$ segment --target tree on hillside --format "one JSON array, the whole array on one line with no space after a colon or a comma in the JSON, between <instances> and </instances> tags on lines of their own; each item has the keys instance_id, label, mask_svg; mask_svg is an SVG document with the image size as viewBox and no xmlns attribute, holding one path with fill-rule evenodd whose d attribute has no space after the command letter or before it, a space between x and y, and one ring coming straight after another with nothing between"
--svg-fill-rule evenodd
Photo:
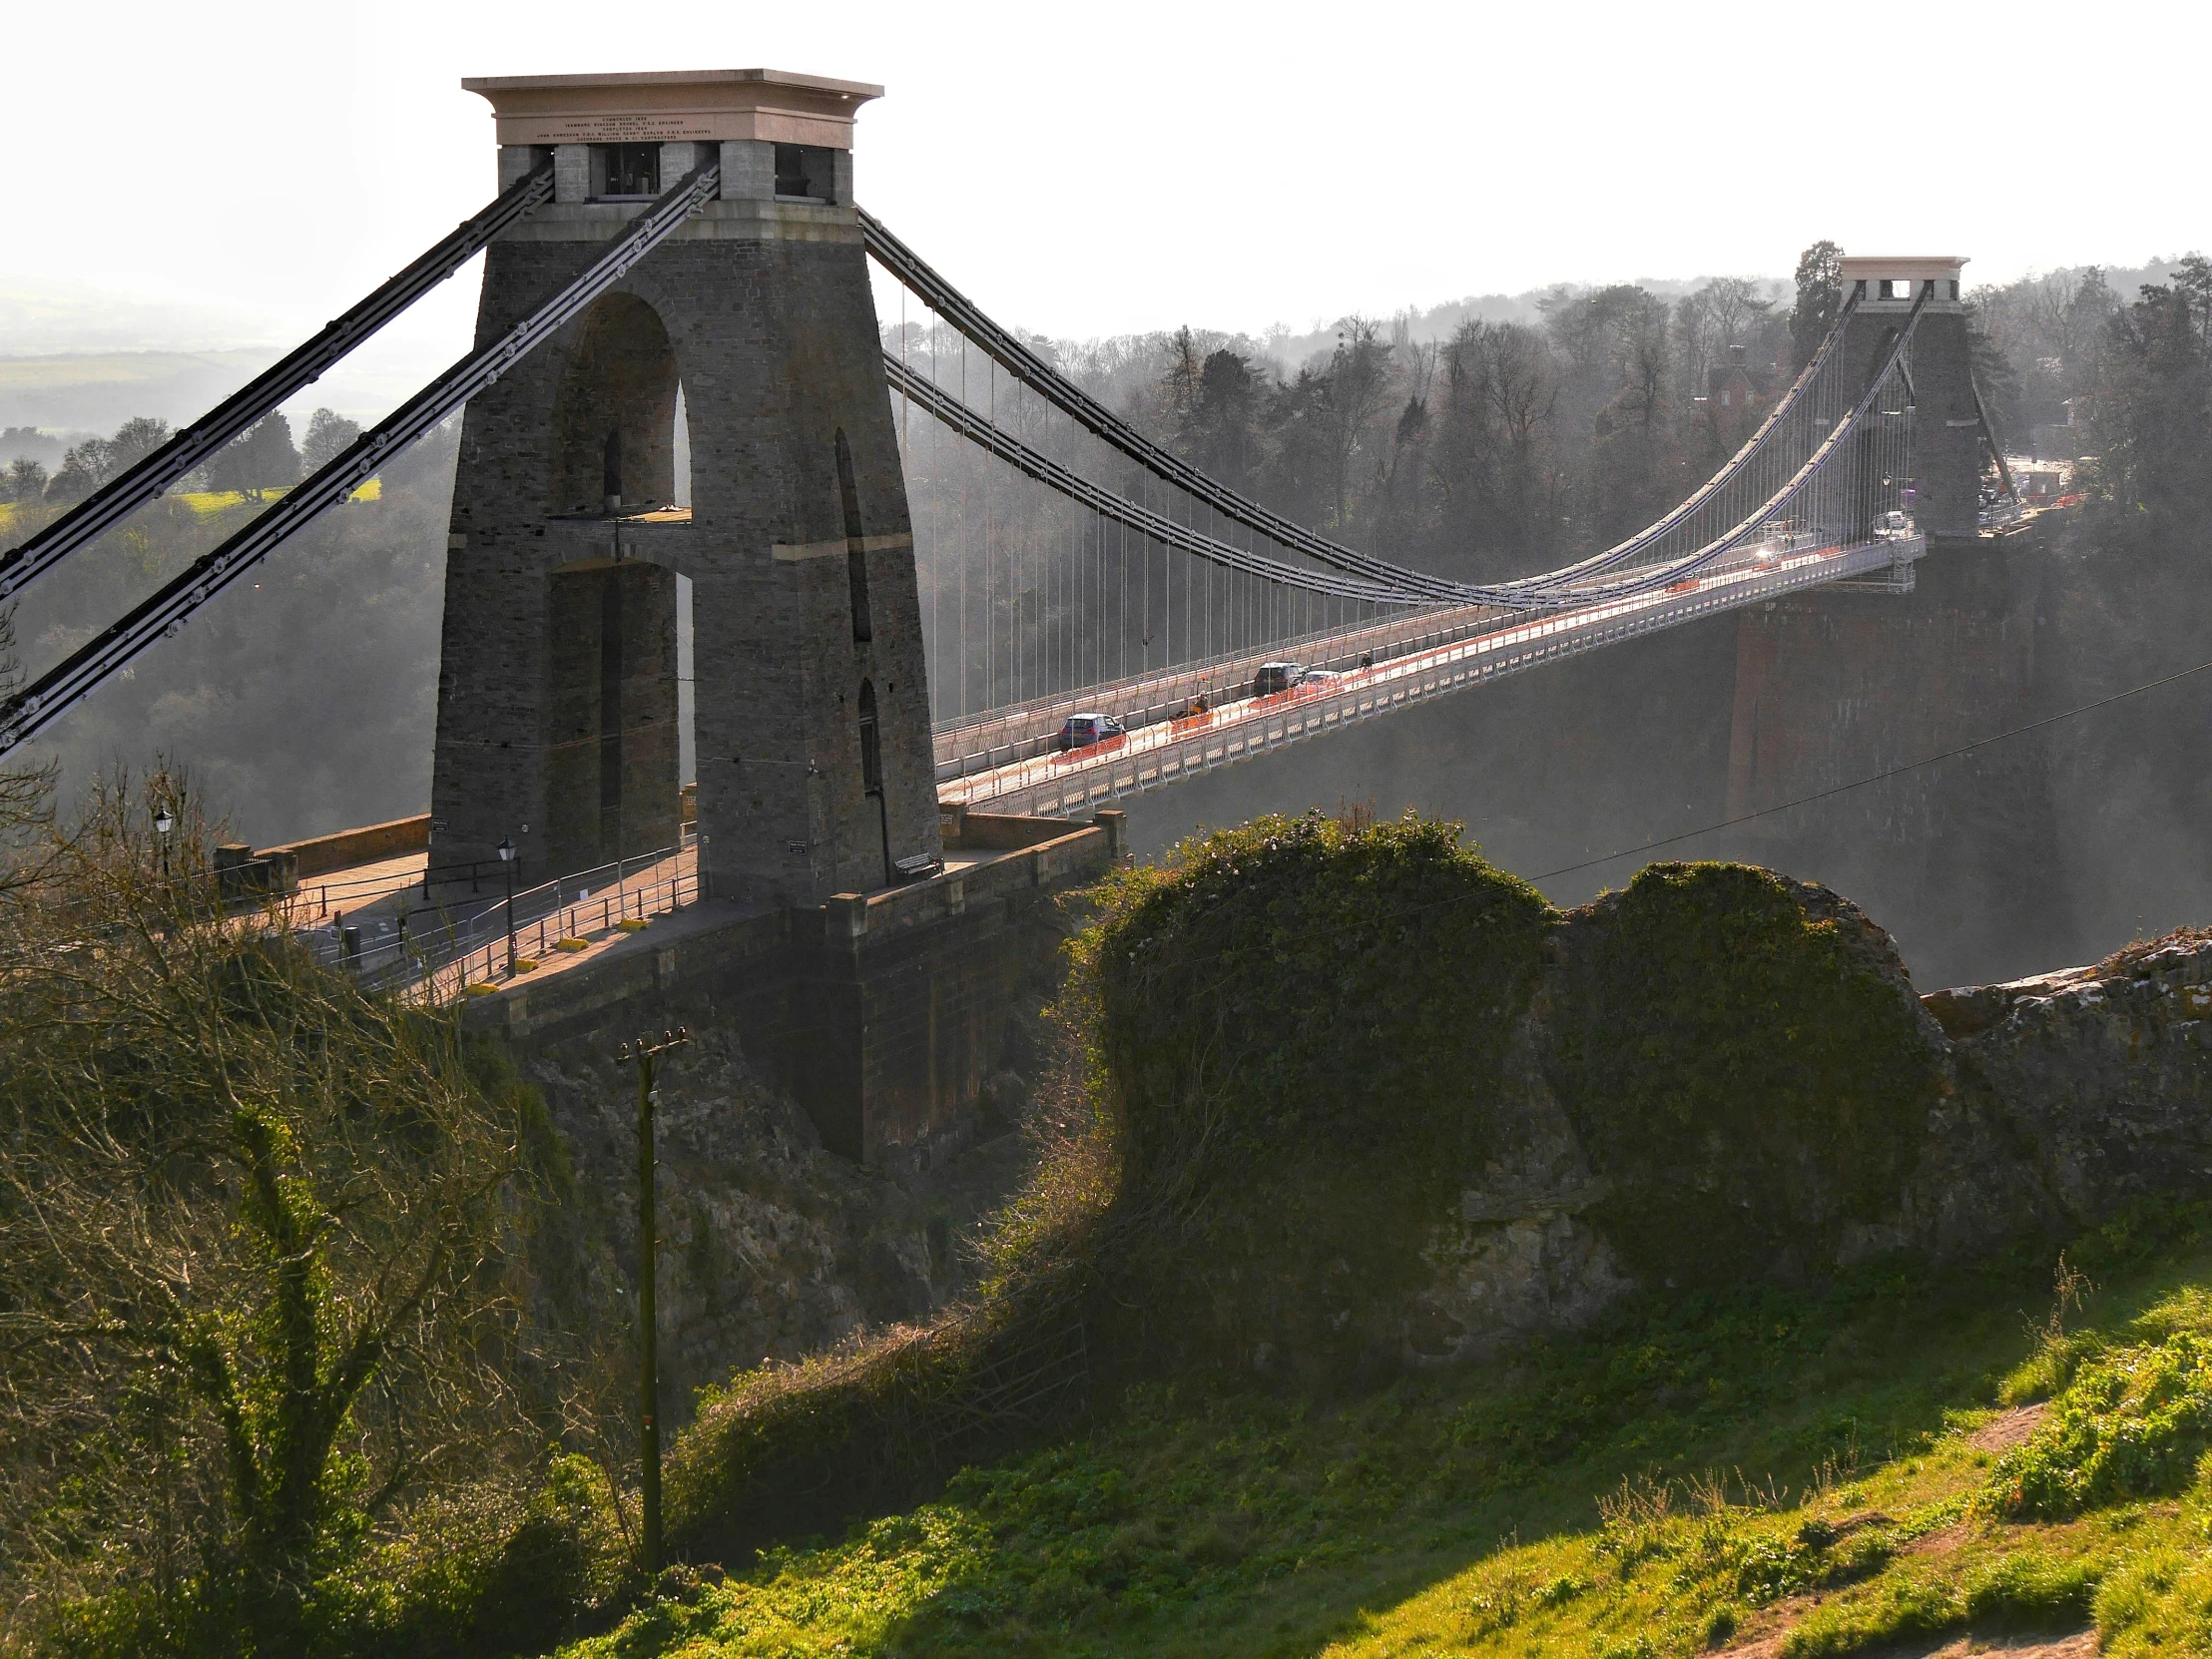
<instances>
[{"instance_id":1,"label":"tree on hillside","mask_svg":"<svg viewBox=\"0 0 2212 1659\"><path fill-rule=\"evenodd\" d=\"M165 444L172 434L168 421L156 417L142 416L126 420L110 440L110 461L113 473L120 473L137 464Z\"/></svg>"},{"instance_id":2,"label":"tree on hillside","mask_svg":"<svg viewBox=\"0 0 2212 1659\"><path fill-rule=\"evenodd\" d=\"M1350 525L1354 512L1354 488L1363 471L1380 479L1384 460L1382 434L1373 430L1395 390L1395 362L1375 321L1357 315L1345 319L1323 381L1323 394L1317 406L1326 429L1333 498L1333 522L1340 528Z\"/></svg>"},{"instance_id":3,"label":"tree on hillside","mask_svg":"<svg viewBox=\"0 0 2212 1659\"><path fill-rule=\"evenodd\" d=\"M48 484L47 470L39 461L26 457L18 457L9 466L4 475L0 475L0 498L12 502L34 502L43 498Z\"/></svg>"},{"instance_id":4,"label":"tree on hillside","mask_svg":"<svg viewBox=\"0 0 2212 1659\"><path fill-rule=\"evenodd\" d=\"M1668 397L1670 370L1669 309L1665 302L1644 293L1640 303L1622 304L1614 321L1612 374L1619 388L1595 418L1590 507L1598 540L1611 543L1659 517L1682 491Z\"/></svg>"},{"instance_id":5,"label":"tree on hillside","mask_svg":"<svg viewBox=\"0 0 2212 1659\"><path fill-rule=\"evenodd\" d=\"M306 433L300 447L299 462L302 473L311 474L345 451L359 437L361 429L358 423L339 415L327 408L318 408L311 415Z\"/></svg>"},{"instance_id":6,"label":"tree on hillside","mask_svg":"<svg viewBox=\"0 0 2212 1659\"><path fill-rule=\"evenodd\" d=\"M1441 354L1429 464L1437 495L1439 547L1466 574L1479 576L1518 575L1537 568L1555 543L1559 474L1556 364L1543 334L1525 325L1471 320L1461 325Z\"/></svg>"},{"instance_id":7,"label":"tree on hillside","mask_svg":"<svg viewBox=\"0 0 2212 1659\"><path fill-rule=\"evenodd\" d=\"M161 774L144 791L107 787L34 881L0 897L0 1067L8 1078L0 1128L0 1441L37 1451L0 1478L0 1574L34 1615L59 1592L107 1599L80 1604L80 1624L112 1631L112 1651L248 1651L269 1659L302 1654L364 1546L366 1529L411 1491L544 1440L514 1409L511 1306L501 1287L502 1231L516 1213L532 1099L467 1049L455 1024L371 998L276 935L226 918L205 860L216 834L179 779ZM177 832L160 854L148 827L156 806L174 814Z\"/></svg>"},{"instance_id":8,"label":"tree on hillside","mask_svg":"<svg viewBox=\"0 0 2212 1659\"><path fill-rule=\"evenodd\" d=\"M85 440L68 451L61 466L47 485L45 498L51 502L66 503L84 499L113 475L113 446L109 439L96 436Z\"/></svg>"},{"instance_id":9,"label":"tree on hillside","mask_svg":"<svg viewBox=\"0 0 2212 1659\"><path fill-rule=\"evenodd\" d=\"M1841 263L1844 251L1834 242L1825 238L1802 252L1795 272L1796 301L1789 321L1797 368L1809 363L1841 312L1844 296Z\"/></svg>"},{"instance_id":10,"label":"tree on hillside","mask_svg":"<svg viewBox=\"0 0 2212 1659\"><path fill-rule=\"evenodd\" d=\"M218 452L206 467L210 486L216 490L239 491L258 501L268 489L287 486L299 480L301 460L292 440L289 425L281 411L273 411Z\"/></svg>"},{"instance_id":11,"label":"tree on hillside","mask_svg":"<svg viewBox=\"0 0 2212 1659\"><path fill-rule=\"evenodd\" d=\"M2151 524L2193 524L2212 503L2212 355L2206 348L2206 320L2190 292L2173 285L2145 284L2136 303L2109 315L2089 360L2083 384L2089 433L2098 457L2094 473L2099 490L2111 501Z\"/></svg>"},{"instance_id":12,"label":"tree on hillside","mask_svg":"<svg viewBox=\"0 0 2212 1659\"><path fill-rule=\"evenodd\" d=\"M2172 278L2172 288L2185 298L2197 320L2201 342L2212 349L2212 261L2200 253L2191 252L2178 263Z\"/></svg>"},{"instance_id":13,"label":"tree on hillside","mask_svg":"<svg viewBox=\"0 0 2212 1659\"><path fill-rule=\"evenodd\" d=\"M140 461L168 440L171 431L166 420L141 416L126 421L112 437L92 437L71 448L44 491L47 500L69 503L81 499Z\"/></svg>"},{"instance_id":14,"label":"tree on hillside","mask_svg":"<svg viewBox=\"0 0 2212 1659\"><path fill-rule=\"evenodd\" d=\"M1175 437L1182 454L1200 469L1236 489L1249 491L1262 459L1262 439L1259 428L1265 384L1247 358L1225 346L1206 355L1197 375L1196 393L1184 411Z\"/></svg>"}]
</instances>

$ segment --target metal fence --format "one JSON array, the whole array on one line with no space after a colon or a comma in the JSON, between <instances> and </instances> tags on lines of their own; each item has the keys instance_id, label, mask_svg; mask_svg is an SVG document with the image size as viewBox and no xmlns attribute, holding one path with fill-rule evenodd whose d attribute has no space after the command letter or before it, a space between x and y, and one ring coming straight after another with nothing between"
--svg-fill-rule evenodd
<instances>
[{"instance_id":1,"label":"metal fence","mask_svg":"<svg viewBox=\"0 0 2212 1659\"><path fill-rule=\"evenodd\" d=\"M359 928L332 924L299 932L303 943L322 960L350 971L365 988L441 1001L503 973L511 934L517 959L536 960L589 932L613 930L624 922L645 922L698 901L701 891L694 835L687 832L681 843L554 879L462 915L441 912L436 924L410 932L401 918L369 918L375 934L364 938ZM409 876L375 896L414 886L417 878Z\"/></svg>"}]
</instances>

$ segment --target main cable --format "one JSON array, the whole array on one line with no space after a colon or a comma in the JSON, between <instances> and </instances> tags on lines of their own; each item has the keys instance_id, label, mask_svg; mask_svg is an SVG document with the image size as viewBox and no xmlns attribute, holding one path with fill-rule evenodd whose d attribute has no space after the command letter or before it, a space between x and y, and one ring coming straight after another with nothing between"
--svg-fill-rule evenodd
<instances>
[{"instance_id":1,"label":"main cable","mask_svg":"<svg viewBox=\"0 0 2212 1659\"><path fill-rule=\"evenodd\" d=\"M553 167L548 164L536 169L299 347L19 546L0 556L0 600L7 599L85 543L93 540L213 456L221 448L391 321L514 223L551 198L554 188Z\"/></svg>"},{"instance_id":2,"label":"main cable","mask_svg":"<svg viewBox=\"0 0 2212 1659\"><path fill-rule=\"evenodd\" d=\"M676 230L711 197L719 186L720 165L711 161L652 203L581 274L491 344L461 360L269 509L20 692L0 703L0 756L45 728L161 638L175 636L195 612L293 533L373 476L390 458L544 342Z\"/></svg>"},{"instance_id":3,"label":"main cable","mask_svg":"<svg viewBox=\"0 0 2212 1659\"><path fill-rule=\"evenodd\" d=\"M1383 585L1423 594L1438 602L1526 607L1530 597L1621 564L1643 554L1736 479L1752 476L1755 463L1819 380L1857 303L1848 299L1815 356L1784 399L1720 473L1656 523L1603 554L1550 572L1488 586L1457 583L1377 558L1322 537L1232 490L1153 441L1062 374L1015 335L997 323L862 209L858 213L868 254L1025 385L1148 471L1234 520L1315 561Z\"/></svg>"}]
</instances>

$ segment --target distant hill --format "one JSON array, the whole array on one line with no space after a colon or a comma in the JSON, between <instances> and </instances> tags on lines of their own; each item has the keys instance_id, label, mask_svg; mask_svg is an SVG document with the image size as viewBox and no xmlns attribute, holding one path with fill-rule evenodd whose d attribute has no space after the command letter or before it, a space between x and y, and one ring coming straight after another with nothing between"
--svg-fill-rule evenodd
<instances>
[{"instance_id":1,"label":"distant hill","mask_svg":"<svg viewBox=\"0 0 2212 1659\"><path fill-rule=\"evenodd\" d=\"M108 432L135 415L153 415L180 425L194 418L276 359L277 350L267 347L193 352L153 351L78 353L0 358L0 427L36 427L51 433ZM44 453L0 440L0 463L13 458L17 449L43 460Z\"/></svg>"}]
</instances>

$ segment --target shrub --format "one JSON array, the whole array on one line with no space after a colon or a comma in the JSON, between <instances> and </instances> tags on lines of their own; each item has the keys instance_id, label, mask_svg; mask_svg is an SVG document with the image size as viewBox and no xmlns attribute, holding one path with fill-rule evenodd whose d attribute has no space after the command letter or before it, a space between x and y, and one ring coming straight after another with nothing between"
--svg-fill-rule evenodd
<instances>
[{"instance_id":1,"label":"shrub","mask_svg":"<svg viewBox=\"0 0 2212 1659\"><path fill-rule=\"evenodd\" d=\"M2179 1492L2191 1482L2197 1461L2212 1444L2212 1338L2181 1329L2157 1342L2115 1349L2082 1363L2035 1433L1999 1458L1990 1478L1989 1501L1997 1513L2013 1518L2061 1518L2123 1498Z\"/></svg>"},{"instance_id":2,"label":"shrub","mask_svg":"<svg viewBox=\"0 0 2212 1659\"><path fill-rule=\"evenodd\" d=\"M1167 865L1125 873L1105 890L1099 920L1079 939L1077 992L1092 1044L1093 1084L1124 1171L1123 1212L1143 1219L1125 1275L1144 1302L1132 1338L1152 1363L1269 1369L1322 1382L1345 1380L1396 1350L1397 1296L1427 1274L1420 1251L1495 1141L1493 1107L1510 1035L1530 991L1553 912L1535 891L1458 844L1458 826L1412 819L1371 825L1314 815L1268 818L1188 842Z\"/></svg>"},{"instance_id":3,"label":"shrub","mask_svg":"<svg viewBox=\"0 0 2212 1659\"><path fill-rule=\"evenodd\" d=\"M1570 917L1557 1061L1558 1088L1587 1154L1615 1191L1593 1214L1630 1264L1680 1284L1711 1284L1825 1265L1846 1222L1874 1220L1892 1204L1917 1160L1938 1081L1938 1060L1894 949L1860 912L1828 891L1748 866L1680 863L1648 865L1627 886Z\"/></svg>"}]
</instances>

